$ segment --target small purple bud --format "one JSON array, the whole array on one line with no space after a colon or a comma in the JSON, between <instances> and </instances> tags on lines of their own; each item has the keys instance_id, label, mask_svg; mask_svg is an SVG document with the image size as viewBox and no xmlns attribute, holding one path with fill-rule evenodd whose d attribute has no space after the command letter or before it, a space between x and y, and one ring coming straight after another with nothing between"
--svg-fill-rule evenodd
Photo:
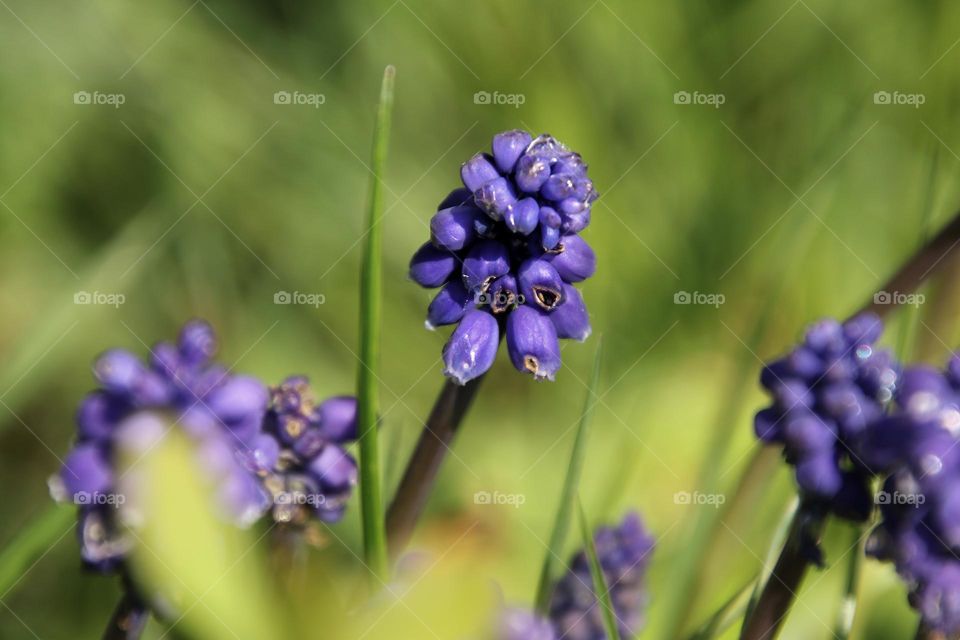
<instances>
[{"instance_id":1,"label":"small purple bud","mask_svg":"<svg viewBox=\"0 0 960 640\"><path fill-rule=\"evenodd\" d=\"M178 344L181 355L186 362L193 365L197 365L205 363L213 357L217 350L217 343L215 334L212 327L206 322L201 320L192 320L184 325L179 335Z\"/></svg>"},{"instance_id":2,"label":"small purple bud","mask_svg":"<svg viewBox=\"0 0 960 640\"><path fill-rule=\"evenodd\" d=\"M328 445L321 452L309 465L309 469L312 474L326 490L335 492L345 490L357 483L357 465L353 458L338 445Z\"/></svg>"},{"instance_id":3,"label":"small purple bud","mask_svg":"<svg viewBox=\"0 0 960 640\"><path fill-rule=\"evenodd\" d=\"M329 440L338 443L357 439L357 399L353 396L343 395L328 398L316 408L320 423L320 432Z\"/></svg>"},{"instance_id":4,"label":"small purple bud","mask_svg":"<svg viewBox=\"0 0 960 640\"><path fill-rule=\"evenodd\" d=\"M463 248L472 242L476 235L476 231L474 223L477 218L482 215L481 211L471 206L457 206L441 210L432 217L430 222L431 240L436 247L455 251Z\"/></svg>"},{"instance_id":5,"label":"small purple bud","mask_svg":"<svg viewBox=\"0 0 960 640\"><path fill-rule=\"evenodd\" d=\"M568 197L556 203L556 207L560 212L560 213L568 216L573 215L580 214L587 210L589 206L589 202L573 197Z\"/></svg>"},{"instance_id":6,"label":"small purple bud","mask_svg":"<svg viewBox=\"0 0 960 640\"><path fill-rule=\"evenodd\" d=\"M754 420L754 429L757 436L760 440L766 443L772 443L781 441L782 437L782 429L783 425L779 418L779 412L772 408L766 408L757 413Z\"/></svg>"},{"instance_id":7,"label":"small purple bud","mask_svg":"<svg viewBox=\"0 0 960 640\"><path fill-rule=\"evenodd\" d=\"M558 338L565 339L573 339L583 342L589 337L591 330L588 313L584 302L578 290L570 284L563 283L563 301L549 316L557 332Z\"/></svg>"},{"instance_id":8,"label":"small purple bud","mask_svg":"<svg viewBox=\"0 0 960 640\"><path fill-rule=\"evenodd\" d=\"M497 234L497 221L486 215L479 215L474 222L474 227L476 231L477 237L487 239L495 238Z\"/></svg>"},{"instance_id":9,"label":"small purple bud","mask_svg":"<svg viewBox=\"0 0 960 640\"><path fill-rule=\"evenodd\" d=\"M553 380L561 365L559 346L556 330L548 317L530 306L520 306L509 314L507 321L506 335L508 351L512 362L518 371L532 374L537 379Z\"/></svg>"},{"instance_id":10,"label":"small purple bud","mask_svg":"<svg viewBox=\"0 0 960 640\"><path fill-rule=\"evenodd\" d=\"M518 287L516 279L511 275L508 274L496 279L485 296L494 314L499 314L509 310L518 304Z\"/></svg>"},{"instance_id":11,"label":"small purple bud","mask_svg":"<svg viewBox=\"0 0 960 640\"><path fill-rule=\"evenodd\" d=\"M825 453L817 453L803 457L796 462L796 478L799 486L805 491L815 496L830 499L841 489L843 479L832 450Z\"/></svg>"},{"instance_id":12,"label":"small purple bud","mask_svg":"<svg viewBox=\"0 0 960 640\"><path fill-rule=\"evenodd\" d=\"M475 201L478 207L494 220L501 220L518 201L513 188L507 178L499 177L480 187L474 194Z\"/></svg>"},{"instance_id":13,"label":"small purple bud","mask_svg":"<svg viewBox=\"0 0 960 640\"><path fill-rule=\"evenodd\" d=\"M204 403L222 420L228 423L259 421L266 410L269 400L269 392L265 385L259 380L251 376L237 375L229 378L225 383L214 390Z\"/></svg>"},{"instance_id":14,"label":"small purple bud","mask_svg":"<svg viewBox=\"0 0 960 640\"><path fill-rule=\"evenodd\" d=\"M449 208L462 205L467 206L473 206L473 192L465 187L460 187L450 192L439 205L437 208L438 211Z\"/></svg>"},{"instance_id":15,"label":"small purple bud","mask_svg":"<svg viewBox=\"0 0 960 640\"><path fill-rule=\"evenodd\" d=\"M514 177L517 185L521 191L528 193L537 193L550 176L550 166L549 161L539 157L527 154L522 156L517 163Z\"/></svg>"},{"instance_id":16,"label":"small purple bud","mask_svg":"<svg viewBox=\"0 0 960 640\"><path fill-rule=\"evenodd\" d=\"M533 140L526 150L526 154L544 158L552 164L570 152L565 145L551 135L544 133Z\"/></svg>"},{"instance_id":17,"label":"small purple bud","mask_svg":"<svg viewBox=\"0 0 960 640\"><path fill-rule=\"evenodd\" d=\"M544 198L554 201L561 201L567 198L575 198L582 200L588 191L587 187L581 182L585 181L589 184L589 180L566 174L561 174L553 173L545 182L541 188L540 193Z\"/></svg>"},{"instance_id":18,"label":"small purple bud","mask_svg":"<svg viewBox=\"0 0 960 640\"><path fill-rule=\"evenodd\" d=\"M534 198L525 198L520 200L508 210L504 220L511 231L525 235L532 233L537 226L539 219L539 206Z\"/></svg>"},{"instance_id":19,"label":"small purple bud","mask_svg":"<svg viewBox=\"0 0 960 640\"><path fill-rule=\"evenodd\" d=\"M541 245L544 251L551 251L559 245L560 239L560 230L556 228L541 225L540 229L541 233Z\"/></svg>"},{"instance_id":20,"label":"small purple bud","mask_svg":"<svg viewBox=\"0 0 960 640\"><path fill-rule=\"evenodd\" d=\"M316 427L308 427L294 443L292 447L294 452L303 460L309 460L316 456L327 444L327 441Z\"/></svg>"},{"instance_id":21,"label":"small purple bud","mask_svg":"<svg viewBox=\"0 0 960 640\"><path fill-rule=\"evenodd\" d=\"M570 174L578 177L585 176L587 170L587 166L583 161L579 153L570 153L560 156L552 168L553 174Z\"/></svg>"},{"instance_id":22,"label":"small purple bud","mask_svg":"<svg viewBox=\"0 0 960 640\"><path fill-rule=\"evenodd\" d=\"M109 492L113 482L113 475L106 459L100 449L95 444L81 444L76 446L66 458L61 473L61 478L70 499L77 501L81 504L89 504L89 494Z\"/></svg>"},{"instance_id":23,"label":"small purple bud","mask_svg":"<svg viewBox=\"0 0 960 640\"><path fill-rule=\"evenodd\" d=\"M491 162L492 158L486 154L478 153L461 166L461 177L464 184L471 192L475 192L487 183L500 177L500 175L497 170Z\"/></svg>"},{"instance_id":24,"label":"small purple bud","mask_svg":"<svg viewBox=\"0 0 960 640\"><path fill-rule=\"evenodd\" d=\"M518 160L532 140L532 136L524 130L512 130L495 135L492 144L493 156L498 169L505 174L509 174L513 172Z\"/></svg>"},{"instance_id":25,"label":"small purple bud","mask_svg":"<svg viewBox=\"0 0 960 640\"><path fill-rule=\"evenodd\" d=\"M836 435L813 414L792 418L788 415L784 420L783 429L783 440L791 449L806 455L812 455L818 452L831 452L836 442Z\"/></svg>"},{"instance_id":26,"label":"small purple bud","mask_svg":"<svg viewBox=\"0 0 960 640\"><path fill-rule=\"evenodd\" d=\"M120 394L129 395L135 392L146 372L145 368L137 356L128 351L121 349L111 349L100 356L94 366L94 374L98 381L109 391Z\"/></svg>"},{"instance_id":27,"label":"small purple bud","mask_svg":"<svg viewBox=\"0 0 960 640\"><path fill-rule=\"evenodd\" d=\"M280 450L279 444L273 436L266 434L258 434L253 440L249 450L245 454L252 470L259 473L270 471L275 467L279 458Z\"/></svg>"},{"instance_id":28,"label":"small purple bud","mask_svg":"<svg viewBox=\"0 0 960 640\"><path fill-rule=\"evenodd\" d=\"M589 226L591 215L591 209L584 209L581 213L563 214L563 222L561 226L561 231L565 234L570 234L577 233Z\"/></svg>"},{"instance_id":29,"label":"small purple bud","mask_svg":"<svg viewBox=\"0 0 960 640\"><path fill-rule=\"evenodd\" d=\"M547 261L540 259L527 259L519 268L517 272L517 279L520 291L524 297L524 304L534 304L546 311L551 311L559 306L563 297L563 282L557 270Z\"/></svg>"},{"instance_id":30,"label":"small purple bud","mask_svg":"<svg viewBox=\"0 0 960 640\"><path fill-rule=\"evenodd\" d=\"M851 344L872 344L879 339L883 331L883 322L876 314L869 312L864 312L849 320L843 324L843 331L846 338Z\"/></svg>"},{"instance_id":31,"label":"small purple bud","mask_svg":"<svg viewBox=\"0 0 960 640\"><path fill-rule=\"evenodd\" d=\"M552 264L563 280L570 283L585 280L594 274L596 267L596 257L592 249L583 239L576 235L566 235L561 238L559 247L561 247L560 252L547 254L542 258Z\"/></svg>"},{"instance_id":32,"label":"small purple bud","mask_svg":"<svg viewBox=\"0 0 960 640\"><path fill-rule=\"evenodd\" d=\"M453 279L439 291L428 307L426 325L428 329L456 323L464 316L474 296L465 289L462 283Z\"/></svg>"},{"instance_id":33,"label":"small purple bud","mask_svg":"<svg viewBox=\"0 0 960 640\"><path fill-rule=\"evenodd\" d=\"M431 242L427 242L419 248L410 261L409 274L412 279L420 285L427 288L433 288L443 285L450 277L456 266L456 258L450 251L436 247Z\"/></svg>"},{"instance_id":34,"label":"small purple bud","mask_svg":"<svg viewBox=\"0 0 960 640\"><path fill-rule=\"evenodd\" d=\"M77 413L78 433L82 439L104 440L110 437L117 423L121 418L127 407L126 403L118 400L101 391L96 391L87 395L82 402Z\"/></svg>"},{"instance_id":35,"label":"small purple bud","mask_svg":"<svg viewBox=\"0 0 960 640\"><path fill-rule=\"evenodd\" d=\"M510 261L508 249L501 243L491 240L485 240L475 244L467 254L463 262L462 272L463 282L466 289L471 292L484 291L491 282L498 277L510 272Z\"/></svg>"},{"instance_id":36,"label":"small purple bud","mask_svg":"<svg viewBox=\"0 0 960 640\"><path fill-rule=\"evenodd\" d=\"M547 206L542 206L539 211L539 221L542 225L550 227L555 229L559 229L562 223L562 217L554 208Z\"/></svg>"},{"instance_id":37,"label":"small purple bud","mask_svg":"<svg viewBox=\"0 0 960 640\"><path fill-rule=\"evenodd\" d=\"M458 384L463 385L486 372L493 364L499 343L499 330L497 321L493 316L485 311L473 309L467 312L454 331L443 349L443 358L445 365L444 374Z\"/></svg>"},{"instance_id":38,"label":"small purple bud","mask_svg":"<svg viewBox=\"0 0 960 640\"><path fill-rule=\"evenodd\" d=\"M153 347L150 354L150 359L153 369L162 375L169 379L176 379L183 363L179 349L174 345L168 342L160 342Z\"/></svg>"}]
</instances>

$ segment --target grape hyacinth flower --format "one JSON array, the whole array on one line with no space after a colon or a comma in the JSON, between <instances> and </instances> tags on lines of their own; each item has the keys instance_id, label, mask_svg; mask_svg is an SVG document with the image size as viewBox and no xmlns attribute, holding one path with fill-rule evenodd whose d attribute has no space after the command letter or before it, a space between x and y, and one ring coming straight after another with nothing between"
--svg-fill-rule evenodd
<instances>
[{"instance_id":1,"label":"grape hyacinth flower","mask_svg":"<svg viewBox=\"0 0 960 640\"><path fill-rule=\"evenodd\" d=\"M882 560L891 561L908 586L910 603L919 612L926 627L948 637L960 632L960 474L960 355L954 354L943 372L927 366L912 367L904 371L896 397L897 410L890 416L870 426L860 439L858 451L866 463L878 473L888 474L877 500L880 506L881 521L868 540L867 553Z\"/></svg>"},{"instance_id":2,"label":"grape hyacinth flower","mask_svg":"<svg viewBox=\"0 0 960 640\"><path fill-rule=\"evenodd\" d=\"M272 390L270 406L264 425L264 433L259 435L249 462L252 469L263 478L264 485L273 497L272 515L275 521L302 525L310 522L311 515L326 523L341 520L357 480L357 463L343 446L357 439L357 400L351 396L335 396L318 403L305 376L292 376Z\"/></svg>"},{"instance_id":3,"label":"grape hyacinth flower","mask_svg":"<svg viewBox=\"0 0 960 640\"><path fill-rule=\"evenodd\" d=\"M478 153L461 166L463 188L455 189L440 204L430 223L431 239L417 250L410 263L410 277L424 288L442 287L428 307L426 326L457 325L443 351L445 374L460 386L486 372L493 364L501 337L505 337L512 364L520 371L541 379L553 379L561 364L559 339L585 340L590 334L589 317L581 294L571 285L589 278L595 271L596 258L592 250L579 234L589 225L591 206L598 196L582 158L547 133L534 138L526 131L512 130L494 136L491 153Z\"/></svg>"},{"instance_id":4,"label":"grape hyacinth flower","mask_svg":"<svg viewBox=\"0 0 960 640\"><path fill-rule=\"evenodd\" d=\"M865 520L870 513L873 503L870 487L871 474L851 448L859 436L873 423L883 417L886 406L892 397L898 380L898 366L889 352L873 346L883 330L881 318L866 312L842 324L830 318L814 324L807 330L803 343L785 356L765 366L761 374L760 383L772 396L773 404L757 413L755 420L755 433L764 443L782 443L786 461L795 467L796 479L803 497L828 506L837 515L853 520Z\"/></svg>"},{"instance_id":5,"label":"grape hyacinth flower","mask_svg":"<svg viewBox=\"0 0 960 640\"><path fill-rule=\"evenodd\" d=\"M557 640L557 637L549 620L544 619L529 610L516 607L512 607L504 610L500 615L496 632L491 640Z\"/></svg>"},{"instance_id":6,"label":"grape hyacinth flower","mask_svg":"<svg viewBox=\"0 0 960 640\"><path fill-rule=\"evenodd\" d=\"M650 555L654 548L654 540L645 529L638 514L632 511L626 515L618 527L601 527L594 536L598 560L603 573L622 638L633 638L644 625L643 609L647 601L645 575ZM557 636L569 640L604 640L606 636L604 628L602 608L594 591L587 552L581 550L573 558L568 571L555 586L550 602L549 616Z\"/></svg>"},{"instance_id":7,"label":"grape hyacinth flower","mask_svg":"<svg viewBox=\"0 0 960 640\"><path fill-rule=\"evenodd\" d=\"M58 476L51 479L53 497L74 502L79 506L78 532L84 564L105 573L120 566L132 542L122 533L124 496L117 493L117 465L119 453L142 455L172 427L181 429L197 442L198 463L212 478L222 515L240 526L247 526L260 517L268 505L268 498L255 475L246 470L240 456L250 450L260 431L268 400L267 388L256 378L230 374L224 367L212 361L217 346L213 329L203 321L190 321L182 328L177 343L161 342L155 346L147 363L129 351L113 348L100 356L93 367L99 388L84 397L77 414L77 439Z\"/></svg>"}]
</instances>

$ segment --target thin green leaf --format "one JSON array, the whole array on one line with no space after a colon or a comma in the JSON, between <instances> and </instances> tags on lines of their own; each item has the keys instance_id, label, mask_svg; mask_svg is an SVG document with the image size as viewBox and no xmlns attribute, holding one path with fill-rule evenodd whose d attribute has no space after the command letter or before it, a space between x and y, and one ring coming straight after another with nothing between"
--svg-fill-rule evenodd
<instances>
[{"instance_id":1,"label":"thin green leaf","mask_svg":"<svg viewBox=\"0 0 960 640\"><path fill-rule=\"evenodd\" d=\"M382 178L387 157L394 89L395 68L389 65L384 72L377 115L372 155L372 173L366 229L366 238L361 275L360 308L360 365L357 386L360 471L360 494L365 562L373 575L383 581L388 578L387 552L378 438L378 395L377 391L381 326L382 259L381 251L382 239L383 187Z\"/></svg>"},{"instance_id":2,"label":"thin green leaf","mask_svg":"<svg viewBox=\"0 0 960 640\"><path fill-rule=\"evenodd\" d=\"M0 553L0 598L5 597L16 587L29 567L41 557L73 528L76 515L75 510L66 506L51 504L48 508L25 527L6 546Z\"/></svg>"},{"instance_id":3,"label":"thin green leaf","mask_svg":"<svg viewBox=\"0 0 960 640\"><path fill-rule=\"evenodd\" d=\"M853 626L857 609L857 602L861 571L866 535L869 525L851 526L853 548L848 553L848 560L846 570L844 596L841 603L834 630L834 637L838 640L847 640L850 636Z\"/></svg>"},{"instance_id":4,"label":"thin green leaf","mask_svg":"<svg viewBox=\"0 0 960 640\"><path fill-rule=\"evenodd\" d=\"M601 565L598 558L595 543L582 503L578 498L579 523L585 551L588 559L594 592L597 596L598 602L602 609L604 626L607 638L611 640L620 640L616 614L610 598L609 588L606 582Z\"/></svg>"},{"instance_id":5,"label":"thin green leaf","mask_svg":"<svg viewBox=\"0 0 960 640\"><path fill-rule=\"evenodd\" d=\"M578 489L585 453L589 425L595 409L602 351L602 336L598 342L583 411L580 418L570 459L549 543L540 574L535 602L537 611L545 615L548 608L555 566L563 552L563 548L569 528L572 508Z\"/></svg>"},{"instance_id":6,"label":"thin green leaf","mask_svg":"<svg viewBox=\"0 0 960 640\"><path fill-rule=\"evenodd\" d=\"M799 497L794 496L784 513L772 537L770 546L767 552L760 578L756 581L748 603L744 617L744 623L748 619L760 596L763 586L772 574L778 558L792 528L799 509L800 503Z\"/></svg>"},{"instance_id":7,"label":"thin green leaf","mask_svg":"<svg viewBox=\"0 0 960 640\"><path fill-rule=\"evenodd\" d=\"M760 578L756 578L748 582L716 610L707 621L689 636L687 640L711 640L724 632L738 619L743 616L746 610L748 601Z\"/></svg>"}]
</instances>

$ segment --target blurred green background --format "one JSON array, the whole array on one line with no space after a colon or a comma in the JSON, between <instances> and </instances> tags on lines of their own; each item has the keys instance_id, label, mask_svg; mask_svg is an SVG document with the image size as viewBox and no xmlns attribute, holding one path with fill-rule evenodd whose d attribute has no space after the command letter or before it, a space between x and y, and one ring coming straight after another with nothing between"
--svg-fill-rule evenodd
<instances>
[{"instance_id":1,"label":"blurred green background","mask_svg":"<svg viewBox=\"0 0 960 640\"><path fill-rule=\"evenodd\" d=\"M696 599L681 575L694 532L712 517L712 507L677 503L676 492L700 490L706 462L728 496L753 452L751 415L764 401L755 383L760 361L788 348L808 321L854 311L958 205L960 6L945 1L837 3L824 0L655 3L622 0L458 3L405 0L303 3L292 0L168 0L139 3L2 0L0 83L0 259L3 269L0 345L0 544L49 505L45 481L69 446L74 406L91 385L90 362L101 349L118 344L141 352L194 315L209 319L221 333L223 361L274 384L290 373L308 373L321 395L352 391L356 369L359 243L369 175L366 167L380 74L387 63L397 66L397 89L387 186L382 406L387 479L393 485L442 381L439 353L445 336L422 329L429 294L406 279L407 260L428 234L427 223L440 199L458 183L458 165L505 128L550 132L583 154L602 195L585 236L600 256L598 273L582 287L595 327L606 343L601 392L581 493L595 521L617 521L626 508L638 508L659 541L650 577L651 603L646 638L666 637L670 612L679 601L691 626L756 573L793 487L784 467L763 483L745 512L723 521ZM596 343L564 345L564 367L554 384L536 384L515 372L501 354L441 474L420 539L456 539L466 531L511 603L531 601ZM97 637L119 591L114 580L81 574L74 535L67 531L0 602L0 637ZM826 539L827 569L810 575L782 637L829 637L838 609L850 532L835 524ZM867 562L857 638L904 638L917 624L893 571ZM915 353L938 362L957 337L949 278L931 287L914 328ZM352 508L326 552L348 563L360 546L357 508ZM520 507L475 505L477 490L524 496ZM278 291L323 295L322 306L274 304ZM677 292L723 294L720 306L674 304ZM75 304L79 292L109 295L123 294L123 305ZM896 325L885 340L898 344Z\"/></svg>"}]
</instances>

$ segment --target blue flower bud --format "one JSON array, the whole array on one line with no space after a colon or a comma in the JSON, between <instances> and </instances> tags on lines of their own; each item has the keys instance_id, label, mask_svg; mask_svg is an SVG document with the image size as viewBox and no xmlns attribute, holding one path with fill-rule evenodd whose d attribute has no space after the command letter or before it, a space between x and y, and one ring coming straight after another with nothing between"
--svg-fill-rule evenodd
<instances>
[{"instance_id":1,"label":"blue flower bud","mask_svg":"<svg viewBox=\"0 0 960 640\"><path fill-rule=\"evenodd\" d=\"M70 500L77 500L81 504L89 504L89 498L92 494L109 492L113 483L113 473L102 450L95 444L81 444L76 446L66 458L61 473L61 477Z\"/></svg>"},{"instance_id":2,"label":"blue flower bud","mask_svg":"<svg viewBox=\"0 0 960 640\"><path fill-rule=\"evenodd\" d=\"M570 284L563 283L563 298L561 303L549 316L557 332L558 338L563 339L573 339L582 342L588 338L591 332L589 317L585 304L578 290Z\"/></svg>"},{"instance_id":3,"label":"blue flower bud","mask_svg":"<svg viewBox=\"0 0 960 640\"><path fill-rule=\"evenodd\" d=\"M511 184L506 178L498 177L480 187L473 195L477 206L494 220L502 220L510 210L517 202L517 197Z\"/></svg>"},{"instance_id":4,"label":"blue flower bud","mask_svg":"<svg viewBox=\"0 0 960 640\"><path fill-rule=\"evenodd\" d=\"M94 373L97 379L105 388L114 393L126 395L134 393L140 384L142 379L146 373L146 369L137 356L128 351L121 349L112 349L101 355L94 366Z\"/></svg>"},{"instance_id":5,"label":"blue flower bud","mask_svg":"<svg viewBox=\"0 0 960 640\"><path fill-rule=\"evenodd\" d=\"M426 325L429 329L458 322L468 310L473 299L473 295L467 291L461 282L454 280L445 285L436 295L428 307Z\"/></svg>"},{"instance_id":6,"label":"blue flower bud","mask_svg":"<svg viewBox=\"0 0 960 640\"><path fill-rule=\"evenodd\" d=\"M474 193L484 185L491 181L501 177L495 166L491 162L492 158L486 154L478 153L461 166L461 177L463 182L467 189Z\"/></svg>"},{"instance_id":7,"label":"blue flower bud","mask_svg":"<svg viewBox=\"0 0 960 640\"><path fill-rule=\"evenodd\" d=\"M511 360L517 371L529 373L537 379L553 380L561 365L558 337L555 328L548 317L529 305L521 305L510 313L507 320L506 336L508 351Z\"/></svg>"},{"instance_id":8,"label":"blue flower bud","mask_svg":"<svg viewBox=\"0 0 960 640\"><path fill-rule=\"evenodd\" d=\"M431 235L431 240L436 247L454 251L459 250L471 243L476 236L475 221L483 213L474 207L465 205L452 207L438 211L431 219L430 223Z\"/></svg>"},{"instance_id":9,"label":"blue flower bud","mask_svg":"<svg viewBox=\"0 0 960 640\"><path fill-rule=\"evenodd\" d=\"M796 465L796 480L801 489L811 495L828 500L834 497L842 485L842 476L833 451L830 450L824 453L816 453L798 458Z\"/></svg>"},{"instance_id":10,"label":"blue flower bud","mask_svg":"<svg viewBox=\"0 0 960 640\"><path fill-rule=\"evenodd\" d=\"M541 134L530 143L525 153L528 155L542 158L552 165L570 153L566 146L549 134Z\"/></svg>"},{"instance_id":11,"label":"blue flower bud","mask_svg":"<svg viewBox=\"0 0 960 640\"><path fill-rule=\"evenodd\" d=\"M561 235L559 229L543 225L541 225L541 246L544 251L553 251L559 244Z\"/></svg>"},{"instance_id":12,"label":"blue flower bud","mask_svg":"<svg viewBox=\"0 0 960 640\"><path fill-rule=\"evenodd\" d=\"M484 294L485 298L494 314L500 314L508 311L513 308L519 303L518 296L519 291L516 279L510 274L497 278L489 288L488 293Z\"/></svg>"},{"instance_id":13,"label":"blue flower bud","mask_svg":"<svg viewBox=\"0 0 960 640\"><path fill-rule=\"evenodd\" d=\"M549 200L561 201L571 197L584 203L593 190L592 182L587 178L568 174L561 174L553 173L543 184L540 191L541 195Z\"/></svg>"},{"instance_id":14,"label":"blue flower bud","mask_svg":"<svg viewBox=\"0 0 960 640\"><path fill-rule=\"evenodd\" d=\"M437 207L437 211L457 206L473 206L473 192L465 187L461 187L451 191Z\"/></svg>"},{"instance_id":15,"label":"blue flower bud","mask_svg":"<svg viewBox=\"0 0 960 640\"><path fill-rule=\"evenodd\" d=\"M319 422L319 431L328 441L340 443L357 439L357 397L346 395L329 397L316 408L315 415Z\"/></svg>"},{"instance_id":16,"label":"blue flower bud","mask_svg":"<svg viewBox=\"0 0 960 640\"><path fill-rule=\"evenodd\" d=\"M591 217L591 209L585 209L578 213L563 213L563 221L560 229L563 234L572 234L580 232L589 225Z\"/></svg>"},{"instance_id":17,"label":"blue flower bud","mask_svg":"<svg viewBox=\"0 0 960 640\"><path fill-rule=\"evenodd\" d=\"M540 259L529 259L519 266L517 280L520 291L523 295L525 304L537 306L545 311L551 311L560 305L563 295L563 282L557 270L547 261Z\"/></svg>"},{"instance_id":18,"label":"blue flower bud","mask_svg":"<svg viewBox=\"0 0 960 640\"><path fill-rule=\"evenodd\" d=\"M78 410L76 418L78 426L78 433L83 440L103 440L110 437L116 424L127 409L127 404L102 391L91 393L84 398Z\"/></svg>"},{"instance_id":19,"label":"blue flower bud","mask_svg":"<svg viewBox=\"0 0 960 640\"><path fill-rule=\"evenodd\" d=\"M410 262L409 271L410 278L423 287L432 288L443 285L450 277L456 267L456 257L450 251L436 247L431 242L427 242L414 254Z\"/></svg>"},{"instance_id":20,"label":"blue flower bud","mask_svg":"<svg viewBox=\"0 0 960 640\"><path fill-rule=\"evenodd\" d=\"M473 245L463 262L462 271L463 282L466 289L471 292L484 291L491 282L498 277L510 272L510 259L508 249L501 243L491 240L484 240Z\"/></svg>"},{"instance_id":21,"label":"blue flower bud","mask_svg":"<svg viewBox=\"0 0 960 640\"><path fill-rule=\"evenodd\" d=\"M520 200L508 210L504 218L504 222L511 231L524 235L528 235L534 231L538 224L540 208L537 202L534 198L525 198Z\"/></svg>"},{"instance_id":22,"label":"blue flower bud","mask_svg":"<svg viewBox=\"0 0 960 640\"><path fill-rule=\"evenodd\" d=\"M592 249L583 239L576 235L566 235L561 238L558 252L546 254L543 259L549 262L557 271L563 280L570 283L581 281L591 277L596 269L596 258Z\"/></svg>"},{"instance_id":23,"label":"blue flower bud","mask_svg":"<svg viewBox=\"0 0 960 640\"><path fill-rule=\"evenodd\" d=\"M548 161L542 158L527 154L521 157L516 165L515 180L517 185L520 190L526 193L537 193L550 176L550 166Z\"/></svg>"},{"instance_id":24,"label":"blue flower bud","mask_svg":"<svg viewBox=\"0 0 960 640\"><path fill-rule=\"evenodd\" d=\"M509 174L513 172L518 160L532 140L531 135L524 130L512 130L495 135L492 144L493 156L498 169L505 174Z\"/></svg>"},{"instance_id":25,"label":"blue flower bud","mask_svg":"<svg viewBox=\"0 0 960 640\"><path fill-rule=\"evenodd\" d=\"M450 337L443 350L443 358L445 365L444 374L458 384L462 385L486 372L494 362L499 341L499 329L496 319L485 311L473 309L467 312Z\"/></svg>"},{"instance_id":26,"label":"blue flower bud","mask_svg":"<svg viewBox=\"0 0 960 640\"><path fill-rule=\"evenodd\" d=\"M347 490L357 483L357 465L353 458L339 446L331 444L326 446L316 458L309 464L309 470L325 490L336 493Z\"/></svg>"},{"instance_id":27,"label":"blue flower bud","mask_svg":"<svg viewBox=\"0 0 960 640\"><path fill-rule=\"evenodd\" d=\"M583 161L579 153L568 153L559 157L557 161L552 165L552 174L565 174L580 177L585 176L587 171L587 166Z\"/></svg>"},{"instance_id":28,"label":"blue flower bud","mask_svg":"<svg viewBox=\"0 0 960 640\"><path fill-rule=\"evenodd\" d=\"M180 333L178 343L181 356L188 365L195 366L208 362L215 354L217 350L217 344L216 337L212 328L209 324L201 320L192 320L184 325Z\"/></svg>"}]
</instances>

